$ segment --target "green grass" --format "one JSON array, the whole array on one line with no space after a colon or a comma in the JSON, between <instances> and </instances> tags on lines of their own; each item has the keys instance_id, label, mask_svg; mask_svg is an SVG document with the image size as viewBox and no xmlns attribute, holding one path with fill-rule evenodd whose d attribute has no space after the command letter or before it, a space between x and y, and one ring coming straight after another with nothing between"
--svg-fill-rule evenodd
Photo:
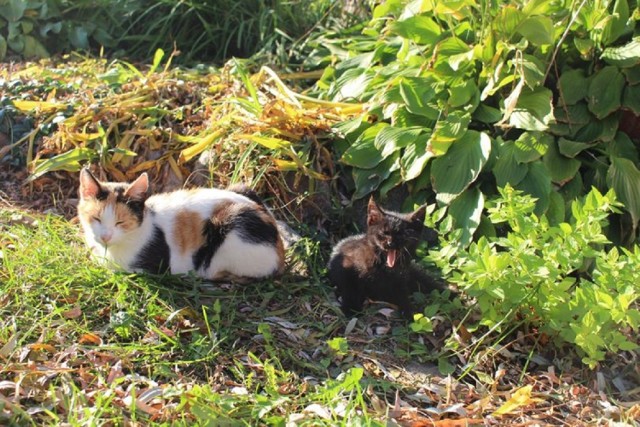
<instances>
[{"instance_id":1,"label":"green grass","mask_svg":"<svg viewBox=\"0 0 640 427\"><path fill-rule=\"evenodd\" d=\"M230 424L282 424L289 420L319 425L351 424L378 425L384 415L373 412L360 380L364 370L355 364L343 364L341 356L331 352L325 341L337 336L345 326L325 284L286 278L247 286L211 285L189 277L156 277L108 271L90 261L78 235L77 227L53 216L31 217L0 209L1 238L0 279L2 290L0 301L0 383L6 399L0 400L0 423L91 425L113 422L171 423L189 425L228 420ZM20 400L15 390L10 384L19 384Z\"/></svg>"},{"instance_id":2,"label":"green grass","mask_svg":"<svg viewBox=\"0 0 640 427\"><path fill-rule=\"evenodd\" d=\"M463 307L436 298L427 302L434 331L411 331L411 327L374 303L356 323L343 317L323 276L325 254L312 239L303 239L289 252L291 270L278 279L244 286L207 283L193 277L139 275L109 271L92 262L79 236L79 226L56 216L34 215L0 207L0 425L279 425L386 425L390 418L401 425L450 419L476 426L487 416L497 422L538 419L595 422L605 415L596 403L603 395L590 390L593 376L566 365L555 372L531 356L539 350L530 343L520 347L520 340L487 345L462 335L451 341L452 319L463 319ZM523 385L533 386L532 400L520 400L504 416L493 413ZM616 406L621 421L630 421L635 415L634 407ZM636 392L620 393L610 390L606 393L611 402L629 400ZM586 417L572 410L577 389L583 406L591 409ZM457 341L452 351L445 348Z\"/></svg>"}]
</instances>

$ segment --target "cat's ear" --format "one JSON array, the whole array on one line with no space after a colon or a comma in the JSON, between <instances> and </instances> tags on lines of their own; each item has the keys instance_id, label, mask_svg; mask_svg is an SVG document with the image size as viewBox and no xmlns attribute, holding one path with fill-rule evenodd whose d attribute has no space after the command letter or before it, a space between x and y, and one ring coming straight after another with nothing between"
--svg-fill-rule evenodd
<instances>
[{"instance_id":1,"label":"cat's ear","mask_svg":"<svg viewBox=\"0 0 640 427\"><path fill-rule=\"evenodd\" d=\"M138 177L135 181L131 183L125 193L128 198L140 200L145 200L148 195L149 185L149 181L147 173L145 172Z\"/></svg>"},{"instance_id":2,"label":"cat's ear","mask_svg":"<svg viewBox=\"0 0 640 427\"><path fill-rule=\"evenodd\" d=\"M367 226L378 223L383 220L383 213L379 206L376 203L372 195L368 204Z\"/></svg>"},{"instance_id":3,"label":"cat's ear","mask_svg":"<svg viewBox=\"0 0 640 427\"><path fill-rule=\"evenodd\" d=\"M96 198L102 190L99 182L93 175L88 168L83 168L80 173L80 180L79 195L81 199Z\"/></svg>"},{"instance_id":4,"label":"cat's ear","mask_svg":"<svg viewBox=\"0 0 640 427\"><path fill-rule=\"evenodd\" d=\"M426 212L427 205L425 204L420 207L410 215L410 220L413 221L423 224L425 220Z\"/></svg>"}]
</instances>

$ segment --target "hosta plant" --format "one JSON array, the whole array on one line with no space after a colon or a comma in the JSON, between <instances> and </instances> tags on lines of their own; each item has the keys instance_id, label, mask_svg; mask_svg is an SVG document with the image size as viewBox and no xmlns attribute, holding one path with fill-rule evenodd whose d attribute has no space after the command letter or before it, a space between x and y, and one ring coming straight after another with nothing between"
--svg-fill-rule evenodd
<instances>
[{"instance_id":1,"label":"hosta plant","mask_svg":"<svg viewBox=\"0 0 640 427\"><path fill-rule=\"evenodd\" d=\"M614 188L628 216L619 225L626 244L634 239L640 215L640 175L637 146L631 141L640 135L632 125L640 114L640 32L636 24L639 16L636 0L595 1L499 0L420 1L390 0L375 6L371 22L361 31L341 37L324 37L318 44L333 61L316 87L320 95L334 100L367 102L369 108L363 115L338 127L345 141L338 154L343 164L352 171L354 199L378 190L383 194L399 184L406 184L414 196L408 203L436 199L440 205L449 207L458 227L466 229L467 244L487 214L481 210L485 200L507 183L536 198L535 214L548 213L551 222L563 221L570 202L594 186L603 191Z\"/></svg>"}]
</instances>

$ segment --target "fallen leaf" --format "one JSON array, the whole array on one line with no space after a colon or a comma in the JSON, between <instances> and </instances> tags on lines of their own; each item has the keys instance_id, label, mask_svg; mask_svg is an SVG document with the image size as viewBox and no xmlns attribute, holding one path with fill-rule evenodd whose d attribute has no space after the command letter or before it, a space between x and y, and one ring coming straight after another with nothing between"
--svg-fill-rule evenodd
<instances>
[{"instance_id":1,"label":"fallen leaf","mask_svg":"<svg viewBox=\"0 0 640 427\"><path fill-rule=\"evenodd\" d=\"M531 385L527 385L517 390L512 394L511 398L495 411L492 415L502 415L509 414L513 413L521 407L524 406L543 401L542 399L534 398L531 397L532 387Z\"/></svg>"},{"instance_id":2,"label":"fallen leaf","mask_svg":"<svg viewBox=\"0 0 640 427\"><path fill-rule=\"evenodd\" d=\"M315 403L309 405L302 411L305 413L312 413L324 419L331 419L331 416L328 410L324 407L319 404Z\"/></svg>"},{"instance_id":3,"label":"fallen leaf","mask_svg":"<svg viewBox=\"0 0 640 427\"><path fill-rule=\"evenodd\" d=\"M0 348L0 357L4 358L5 359L14 351L17 345L18 336L19 335L15 334Z\"/></svg>"},{"instance_id":4,"label":"fallen leaf","mask_svg":"<svg viewBox=\"0 0 640 427\"><path fill-rule=\"evenodd\" d=\"M73 308L62 313L63 317L67 319L73 319L81 316L82 312L79 306L77 305L73 307Z\"/></svg>"},{"instance_id":5,"label":"fallen leaf","mask_svg":"<svg viewBox=\"0 0 640 427\"><path fill-rule=\"evenodd\" d=\"M354 329L356 325L358 319L355 317L348 322L348 323L345 329L344 335L346 336L350 334Z\"/></svg>"},{"instance_id":6,"label":"fallen leaf","mask_svg":"<svg viewBox=\"0 0 640 427\"><path fill-rule=\"evenodd\" d=\"M33 351L46 351L50 353L55 353L56 350L55 347L49 344L35 343L37 344L30 344L28 347Z\"/></svg>"},{"instance_id":7,"label":"fallen leaf","mask_svg":"<svg viewBox=\"0 0 640 427\"><path fill-rule=\"evenodd\" d=\"M89 344L100 345L102 344L102 340L98 335L91 333L86 333L81 336L78 341L81 344Z\"/></svg>"}]
</instances>

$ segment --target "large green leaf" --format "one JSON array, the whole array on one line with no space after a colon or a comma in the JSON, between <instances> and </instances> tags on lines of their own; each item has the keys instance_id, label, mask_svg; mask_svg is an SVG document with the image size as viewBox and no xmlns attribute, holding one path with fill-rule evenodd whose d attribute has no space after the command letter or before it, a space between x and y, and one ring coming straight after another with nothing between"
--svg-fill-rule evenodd
<instances>
[{"instance_id":1,"label":"large green leaf","mask_svg":"<svg viewBox=\"0 0 640 427\"><path fill-rule=\"evenodd\" d=\"M522 12L513 5L507 5L502 8L494 20L492 24L495 30L500 34L510 38L516 31L518 26L525 16Z\"/></svg>"},{"instance_id":2,"label":"large green leaf","mask_svg":"<svg viewBox=\"0 0 640 427\"><path fill-rule=\"evenodd\" d=\"M442 203L449 204L473 182L477 179L491 152L491 140L487 134L472 130L468 130L461 139L455 142L449 149L446 155L434 159L431 168L432 185L437 194L437 200Z\"/></svg>"},{"instance_id":3,"label":"large green leaf","mask_svg":"<svg viewBox=\"0 0 640 427\"><path fill-rule=\"evenodd\" d=\"M622 71L629 85L636 85L640 84L640 67L632 67L630 68L624 68Z\"/></svg>"},{"instance_id":4,"label":"large green leaf","mask_svg":"<svg viewBox=\"0 0 640 427\"><path fill-rule=\"evenodd\" d=\"M562 73L557 85L561 98L564 102L565 105L572 105L587 97L588 87L589 83L584 71L581 69L571 69Z\"/></svg>"},{"instance_id":5,"label":"large green leaf","mask_svg":"<svg viewBox=\"0 0 640 427\"><path fill-rule=\"evenodd\" d=\"M538 88L534 90L523 90L519 97L515 108L509 118L509 124L514 127L526 130L539 131L547 130L549 123L553 120L552 93L549 89L543 88Z\"/></svg>"},{"instance_id":6,"label":"large green leaf","mask_svg":"<svg viewBox=\"0 0 640 427\"><path fill-rule=\"evenodd\" d=\"M636 145L625 132L617 132L615 139L606 145L607 154L611 157L625 158L637 164L640 160L640 156Z\"/></svg>"},{"instance_id":7,"label":"large green leaf","mask_svg":"<svg viewBox=\"0 0 640 427\"><path fill-rule=\"evenodd\" d=\"M545 64L539 59L532 55L523 55L522 58L518 58L514 59L514 65L522 70L523 75L525 82L530 88L534 88L543 83L545 76Z\"/></svg>"},{"instance_id":8,"label":"large green leaf","mask_svg":"<svg viewBox=\"0 0 640 427\"><path fill-rule=\"evenodd\" d=\"M543 161L550 173L552 182L562 185L573 178L581 166L581 162L573 158L566 157L560 153L557 143L555 141L550 144L546 153L543 158Z\"/></svg>"},{"instance_id":9,"label":"large green leaf","mask_svg":"<svg viewBox=\"0 0 640 427\"><path fill-rule=\"evenodd\" d=\"M451 112L448 116L442 118L437 122L435 127L428 142L428 149L438 156L445 154L453 143L464 135L467 131L471 118L470 114L469 114L456 110Z\"/></svg>"},{"instance_id":10,"label":"large green leaf","mask_svg":"<svg viewBox=\"0 0 640 427\"><path fill-rule=\"evenodd\" d=\"M479 225L484 204L484 197L481 191L476 187L466 190L450 204L448 211L449 215L453 218L455 229L462 229L462 235L460 241L464 247L471 243L473 236Z\"/></svg>"},{"instance_id":11,"label":"large green leaf","mask_svg":"<svg viewBox=\"0 0 640 427\"><path fill-rule=\"evenodd\" d=\"M450 37L438 43L438 54L437 59L434 65L437 68L442 65L450 66L452 70L459 71L463 63L471 63L471 58L466 59L470 50L469 46L457 37Z\"/></svg>"},{"instance_id":12,"label":"large green leaf","mask_svg":"<svg viewBox=\"0 0 640 427\"><path fill-rule=\"evenodd\" d=\"M431 77L403 77L400 81L398 85L399 92L405 104L408 111L414 114L421 115L433 120L437 119L440 113L438 109L434 108L429 102L436 94L435 87L438 83L436 79Z\"/></svg>"},{"instance_id":13,"label":"large green leaf","mask_svg":"<svg viewBox=\"0 0 640 427\"><path fill-rule=\"evenodd\" d=\"M594 121L594 117L589 111L587 103L583 101L580 101L573 105L566 105L558 104L554 111L556 122L561 123L566 123L568 126L571 134L575 134L580 128L592 121ZM587 86L585 86L585 95L587 90Z\"/></svg>"},{"instance_id":14,"label":"large green leaf","mask_svg":"<svg viewBox=\"0 0 640 427\"><path fill-rule=\"evenodd\" d=\"M551 2L548 0L528 0L524 5L523 9L523 13L528 16L541 15L547 15L551 8L553 7Z\"/></svg>"},{"instance_id":15,"label":"large green leaf","mask_svg":"<svg viewBox=\"0 0 640 427\"><path fill-rule=\"evenodd\" d=\"M589 109L597 118L602 119L620 108L625 81L624 76L616 66L606 66L596 73L591 79L588 91L588 105Z\"/></svg>"},{"instance_id":16,"label":"large green leaf","mask_svg":"<svg viewBox=\"0 0 640 427\"><path fill-rule=\"evenodd\" d=\"M517 161L515 157L515 153L517 149L514 143L509 141L500 143L499 156L493 167L493 173L496 179L496 183L498 187L503 187L510 183L513 186L517 185L528 174L528 166Z\"/></svg>"},{"instance_id":17,"label":"large green leaf","mask_svg":"<svg viewBox=\"0 0 640 427\"><path fill-rule=\"evenodd\" d=\"M448 88L449 94L448 104L452 107L456 108L462 106L470 101L473 97L475 95L479 93L479 91L474 81L472 80L464 80L463 82L453 85Z\"/></svg>"},{"instance_id":18,"label":"large green leaf","mask_svg":"<svg viewBox=\"0 0 640 427\"><path fill-rule=\"evenodd\" d=\"M0 36L0 61L4 60L5 57L7 52L7 43L5 38L1 35Z\"/></svg>"},{"instance_id":19,"label":"large green leaf","mask_svg":"<svg viewBox=\"0 0 640 427\"><path fill-rule=\"evenodd\" d=\"M373 192L395 171L399 169L399 154L397 152L385 159L375 167L369 169L353 168L352 173L356 189L353 198L358 199L363 197Z\"/></svg>"},{"instance_id":20,"label":"large green leaf","mask_svg":"<svg viewBox=\"0 0 640 427\"><path fill-rule=\"evenodd\" d=\"M553 226L565 221L565 214L566 208L564 199L560 193L555 191L550 191L550 201L549 206L546 212L546 215L549 221Z\"/></svg>"},{"instance_id":21,"label":"large green leaf","mask_svg":"<svg viewBox=\"0 0 640 427\"><path fill-rule=\"evenodd\" d=\"M593 146L594 144L583 143L574 141L562 137L558 139L558 147L561 154L569 158L573 158L580 153L585 150Z\"/></svg>"},{"instance_id":22,"label":"large green leaf","mask_svg":"<svg viewBox=\"0 0 640 427\"><path fill-rule=\"evenodd\" d=\"M619 200L624 204L625 208L631 215L635 229L640 219L640 172L632 161L624 158L612 157L610 166L607 172L607 183L609 187L613 188Z\"/></svg>"},{"instance_id":23,"label":"large green leaf","mask_svg":"<svg viewBox=\"0 0 640 427\"><path fill-rule=\"evenodd\" d=\"M629 18L629 9L628 0L616 0L613 8L613 12L605 25L602 36L602 41L604 45L609 45L617 40L620 36L624 34L626 30L627 22Z\"/></svg>"},{"instance_id":24,"label":"large green leaf","mask_svg":"<svg viewBox=\"0 0 640 427\"><path fill-rule=\"evenodd\" d=\"M546 153L549 144L553 142L553 137L548 134L540 132L524 132L515 142L515 148L514 157L517 162L522 163L528 163L539 159Z\"/></svg>"},{"instance_id":25,"label":"large green leaf","mask_svg":"<svg viewBox=\"0 0 640 427\"><path fill-rule=\"evenodd\" d=\"M21 55L25 58L36 58L40 59L49 57L49 53L46 49L37 39L30 35L24 35L24 48Z\"/></svg>"},{"instance_id":26,"label":"large green leaf","mask_svg":"<svg viewBox=\"0 0 640 427\"><path fill-rule=\"evenodd\" d=\"M548 170L544 164L540 161L536 161L528 164L529 169L526 177L514 188L521 190L537 199L536 201L535 214L539 216L545 213L548 208L550 202L551 182L551 178Z\"/></svg>"},{"instance_id":27,"label":"large green leaf","mask_svg":"<svg viewBox=\"0 0 640 427\"><path fill-rule=\"evenodd\" d=\"M16 22L22 18L27 7L27 1L23 0L4 0L0 2L0 15L8 21L11 22Z\"/></svg>"},{"instance_id":28,"label":"large green leaf","mask_svg":"<svg viewBox=\"0 0 640 427\"><path fill-rule=\"evenodd\" d=\"M400 160L402 177L406 182L412 180L418 177L422 172L426 166L430 158L436 156L433 152L427 149L427 135L422 135L417 138L415 142L406 147Z\"/></svg>"},{"instance_id":29,"label":"large green leaf","mask_svg":"<svg viewBox=\"0 0 640 427\"><path fill-rule=\"evenodd\" d=\"M419 127L405 128L400 128L392 126L386 126L379 131L375 138L374 143L376 149L380 151L383 158L386 158L394 152L414 142L418 136L422 133L424 129Z\"/></svg>"},{"instance_id":30,"label":"large green leaf","mask_svg":"<svg viewBox=\"0 0 640 427\"><path fill-rule=\"evenodd\" d=\"M417 15L400 21L395 21L391 26L391 31L403 37L424 45L432 45L436 43L441 33L440 27L435 21L428 17L423 15Z\"/></svg>"},{"instance_id":31,"label":"large green leaf","mask_svg":"<svg viewBox=\"0 0 640 427\"><path fill-rule=\"evenodd\" d=\"M617 131L619 124L619 120L616 114L606 116L603 120L598 120L594 119L578 130L572 139L579 142L589 143L596 142L607 142L613 140Z\"/></svg>"},{"instance_id":32,"label":"large green leaf","mask_svg":"<svg viewBox=\"0 0 640 427\"><path fill-rule=\"evenodd\" d=\"M552 44L554 41L554 34L553 21L548 16L533 16L523 20L519 25L517 31L530 42L535 45L543 45Z\"/></svg>"},{"instance_id":33,"label":"large green leaf","mask_svg":"<svg viewBox=\"0 0 640 427\"><path fill-rule=\"evenodd\" d=\"M640 84L635 86L626 86L623 97L623 106L627 108L637 115L640 115Z\"/></svg>"},{"instance_id":34,"label":"large green leaf","mask_svg":"<svg viewBox=\"0 0 640 427\"><path fill-rule=\"evenodd\" d=\"M341 159L342 162L351 166L368 169L374 167L380 163L383 159L382 152L375 147L375 139L378 133L384 128L388 126L386 123L380 122L365 130L347 150L343 155Z\"/></svg>"},{"instance_id":35,"label":"large green leaf","mask_svg":"<svg viewBox=\"0 0 640 427\"><path fill-rule=\"evenodd\" d=\"M333 100L337 101L359 99L364 93L373 76L364 69L354 68L346 71L341 75L332 87L331 96Z\"/></svg>"},{"instance_id":36,"label":"large green leaf","mask_svg":"<svg viewBox=\"0 0 640 427\"><path fill-rule=\"evenodd\" d=\"M40 177L46 173L54 171L65 171L76 172L80 170L81 166L81 162L85 162L96 157L96 152L87 148L75 148L71 150L39 162L32 173L29 177L29 181L32 181Z\"/></svg>"},{"instance_id":37,"label":"large green leaf","mask_svg":"<svg viewBox=\"0 0 640 427\"><path fill-rule=\"evenodd\" d=\"M473 113L473 119L482 123L491 124L498 122L502 117L502 115L499 109L489 106L481 102Z\"/></svg>"},{"instance_id":38,"label":"large green leaf","mask_svg":"<svg viewBox=\"0 0 640 427\"><path fill-rule=\"evenodd\" d=\"M428 119L424 116L419 115L415 114L409 112L405 106L394 106L391 116L391 122L394 126L401 127L415 127L432 128L435 124L435 120Z\"/></svg>"},{"instance_id":39,"label":"large green leaf","mask_svg":"<svg viewBox=\"0 0 640 427\"><path fill-rule=\"evenodd\" d=\"M610 47L605 49L600 57L610 64L621 67L631 67L640 64L640 37L636 37L625 45L618 47Z\"/></svg>"}]
</instances>

